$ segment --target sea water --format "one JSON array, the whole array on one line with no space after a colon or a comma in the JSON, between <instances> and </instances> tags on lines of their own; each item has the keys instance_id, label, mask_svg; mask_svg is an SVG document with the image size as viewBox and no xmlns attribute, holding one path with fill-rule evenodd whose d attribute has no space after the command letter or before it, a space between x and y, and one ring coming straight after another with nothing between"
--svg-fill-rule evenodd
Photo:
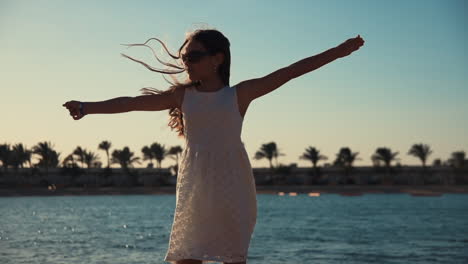
<instances>
[{"instance_id":1,"label":"sea water","mask_svg":"<svg viewBox=\"0 0 468 264\"><path fill-rule=\"evenodd\" d=\"M468 263L468 194L447 194L437 197L419 197L406 194L365 194L361 196L343 196L336 194L323 194L317 197L300 194L293 196L288 195L258 194L258 215L248 254L248 264L319 263ZM104 263L122 264L141 263L168 263L163 261L168 245L176 199L174 194L160 195L118 195L0 197L0 263L6 264L35 263L87 263L91 264Z\"/></svg>"}]
</instances>

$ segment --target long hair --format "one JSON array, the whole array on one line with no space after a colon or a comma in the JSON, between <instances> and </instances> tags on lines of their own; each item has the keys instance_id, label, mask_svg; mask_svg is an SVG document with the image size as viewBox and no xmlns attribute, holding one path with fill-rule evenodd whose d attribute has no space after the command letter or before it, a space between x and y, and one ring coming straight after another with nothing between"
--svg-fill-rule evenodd
<instances>
[{"instance_id":1,"label":"long hair","mask_svg":"<svg viewBox=\"0 0 468 264\"><path fill-rule=\"evenodd\" d=\"M145 87L139 90L144 94L148 95L172 93L178 88L185 88L197 86L201 84L196 81L192 82L188 81L180 82L172 75L183 73L185 69L180 62L180 54L185 45L191 40L199 41L205 48L209 54L213 55L221 52L224 56L224 62L218 67L217 72L224 85L229 85L231 57L230 56L230 42L222 33L214 29L200 29L188 34L184 42L178 50L177 55L172 54L168 49L164 42L157 38L150 38L145 43L139 44L122 44L129 47L136 46L141 46L148 47L152 52L157 61L168 67L165 69L160 69L152 67L144 62L121 53L121 55L133 61L140 63L148 69L155 72L162 73L165 80L171 85L168 90L163 91L150 87ZM183 114L180 108L171 108L169 111L169 120L168 125L172 130L176 129L179 137L184 137L184 131ZM151 40L155 40L159 42L167 53L171 58L177 60L175 63L170 63L162 61L156 54L154 50L146 44ZM165 78L164 74L168 74L173 79L174 83L170 82Z\"/></svg>"}]
</instances>

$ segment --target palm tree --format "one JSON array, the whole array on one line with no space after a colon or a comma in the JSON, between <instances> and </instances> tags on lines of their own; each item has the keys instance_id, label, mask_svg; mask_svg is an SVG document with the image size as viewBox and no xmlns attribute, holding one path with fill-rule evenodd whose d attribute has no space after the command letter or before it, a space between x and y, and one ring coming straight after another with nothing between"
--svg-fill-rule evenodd
<instances>
[{"instance_id":1,"label":"palm tree","mask_svg":"<svg viewBox=\"0 0 468 264\"><path fill-rule=\"evenodd\" d=\"M316 147L309 146L305 151L299 158L302 159L311 161L314 169L316 169L317 165L317 163L321 160L325 160L329 159L325 156L320 154L320 151L315 148Z\"/></svg>"},{"instance_id":2,"label":"palm tree","mask_svg":"<svg viewBox=\"0 0 468 264\"><path fill-rule=\"evenodd\" d=\"M179 157L183 150L180 146L173 146L175 147L171 147L168 152L168 155L176 161L176 165L178 166L179 162Z\"/></svg>"},{"instance_id":3,"label":"palm tree","mask_svg":"<svg viewBox=\"0 0 468 264\"><path fill-rule=\"evenodd\" d=\"M13 157L12 164L16 169L21 168L19 167L24 168L24 163L29 163L29 167L30 166L31 158L31 150L30 150L25 147L24 147L22 143L18 144L14 145L12 150L13 152Z\"/></svg>"},{"instance_id":4,"label":"palm tree","mask_svg":"<svg viewBox=\"0 0 468 264\"><path fill-rule=\"evenodd\" d=\"M179 146L174 146L170 148L167 154L170 157L176 161L176 166L175 164L174 168L176 174L178 172L179 164L179 157L183 151L183 149Z\"/></svg>"},{"instance_id":5,"label":"palm tree","mask_svg":"<svg viewBox=\"0 0 468 264\"><path fill-rule=\"evenodd\" d=\"M29 161L31 161L31 151L27 149L23 146L24 145L20 143L13 146L11 158L11 164L15 170L15 177L21 178L19 174L18 176L18 170L20 167L23 168L23 164Z\"/></svg>"},{"instance_id":6,"label":"palm tree","mask_svg":"<svg viewBox=\"0 0 468 264\"><path fill-rule=\"evenodd\" d=\"M282 156L285 154L280 153L275 142L268 142L270 143L263 144L261 145L260 150L255 153L254 159L259 160L264 158L268 159L270 166L270 172L273 174L269 177L273 184L277 184L280 182L284 182L284 178L281 172L277 171L281 167L278 164L277 158L278 156ZM272 163L272 159L275 159L276 166L277 170L276 173L274 168ZM277 175L279 172L279 176Z\"/></svg>"},{"instance_id":7,"label":"palm tree","mask_svg":"<svg viewBox=\"0 0 468 264\"><path fill-rule=\"evenodd\" d=\"M89 174L90 169L93 165L94 164L99 163L99 156L91 151L84 150L83 153L84 162L87 166L88 174ZM97 175L94 175L94 185L97 186L98 184L98 182Z\"/></svg>"},{"instance_id":8,"label":"palm tree","mask_svg":"<svg viewBox=\"0 0 468 264\"><path fill-rule=\"evenodd\" d=\"M161 168L161 163L168 153L164 146L156 142L150 146L150 148L152 153L158 164L158 168Z\"/></svg>"},{"instance_id":9,"label":"palm tree","mask_svg":"<svg viewBox=\"0 0 468 264\"><path fill-rule=\"evenodd\" d=\"M277 167L279 166L278 161L278 156L285 156L285 154L281 153L280 150L275 143L271 142L273 143L275 147L274 156L275 162Z\"/></svg>"},{"instance_id":10,"label":"palm tree","mask_svg":"<svg viewBox=\"0 0 468 264\"><path fill-rule=\"evenodd\" d=\"M130 151L128 147L125 147L121 150L114 150L112 153L112 157L111 162L114 163L118 163L121 167L121 168L126 170L134 164L132 163L139 163L140 158L138 157L134 157L134 153Z\"/></svg>"},{"instance_id":11,"label":"palm tree","mask_svg":"<svg viewBox=\"0 0 468 264\"><path fill-rule=\"evenodd\" d=\"M87 166L88 169L91 168L94 163L99 161L99 156L91 151L84 150L83 154L84 162Z\"/></svg>"},{"instance_id":12,"label":"palm tree","mask_svg":"<svg viewBox=\"0 0 468 264\"><path fill-rule=\"evenodd\" d=\"M48 169L51 167L57 167L59 163L59 159L60 153L56 152L53 148L53 145L49 142L44 141L39 143L32 148L32 153L33 153L39 156L39 162L36 164L40 167L41 167L45 168L46 172L46 176L48 176Z\"/></svg>"},{"instance_id":13,"label":"palm tree","mask_svg":"<svg viewBox=\"0 0 468 264\"><path fill-rule=\"evenodd\" d=\"M19 147L23 148L22 144L21 146L16 145L12 147L14 148L11 149L11 156L10 165L16 170L14 171L18 171L19 167L22 166L22 163L25 163L20 161L21 157L21 151L24 151L24 149L19 149ZM16 146L16 150L15 148Z\"/></svg>"},{"instance_id":14,"label":"palm tree","mask_svg":"<svg viewBox=\"0 0 468 264\"><path fill-rule=\"evenodd\" d=\"M4 169L4 171L6 174L8 165L10 165L12 158L12 156L13 154L9 144L1 144L0 147L0 160Z\"/></svg>"},{"instance_id":15,"label":"palm tree","mask_svg":"<svg viewBox=\"0 0 468 264\"><path fill-rule=\"evenodd\" d=\"M422 144L414 144L411 148L407 154L410 155L412 155L420 159L422 163L423 168L427 167L426 166L426 161L428 157L432 152L429 145L427 145L420 143Z\"/></svg>"},{"instance_id":16,"label":"palm tree","mask_svg":"<svg viewBox=\"0 0 468 264\"><path fill-rule=\"evenodd\" d=\"M275 158L276 164L277 165L278 165L277 158L278 156L282 156L285 154L280 153L275 142L271 142L269 143L263 144L260 148L260 150L255 153L254 159L259 160L264 158L268 159L270 165L270 169L273 169L272 159Z\"/></svg>"},{"instance_id":17,"label":"palm tree","mask_svg":"<svg viewBox=\"0 0 468 264\"><path fill-rule=\"evenodd\" d=\"M110 166L110 162L109 151L111 147L111 142L107 141L103 141L99 144L98 149L103 150L106 152L108 164L107 162L107 168L111 167Z\"/></svg>"},{"instance_id":18,"label":"palm tree","mask_svg":"<svg viewBox=\"0 0 468 264\"><path fill-rule=\"evenodd\" d=\"M334 162L335 165L340 165L346 167L351 168L354 162L355 161L360 159L358 158L357 157L359 153L360 152L355 152L353 153L349 147L342 147L339 152L336 156L336 158Z\"/></svg>"},{"instance_id":19,"label":"palm tree","mask_svg":"<svg viewBox=\"0 0 468 264\"><path fill-rule=\"evenodd\" d=\"M375 154L373 154L371 158L374 160L382 161L386 164L385 165L387 168L391 166L391 162L399 159L396 159L396 156L400 153L398 152L392 153L391 149L390 148L382 147L381 148L377 148Z\"/></svg>"},{"instance_id":20,"label":"palm tree","mask_svg":"<svg viewBox=\"0 0 468 264\"><path fill-rule=\"evenodd\" d=\"M325 160L329 159L325 156L320 154L320 151L315 148L316 147L309 146L305 151L299 158L302 159L311 161L312 163L313 168L315 177L316 179L318 176L318 172L317 163L321 160Z\"/></svg>"},{"instance_id":21,"label":"palm tree","mask_svg":"<svg viewBox=\"0 0 468 264\"><path fill-rule=\"evenodd\" d=\"M150 147L146 146L144 146L141 150L143 154L143 160L150 160L150 164L148 164L152 167L153 166L153 162L152 161L154 158L153 152L151 151Z\"/></svg>"},{"instance_id":22,"label":"palm tree","mask_svg":"<svg viewBox=\"0 0 468 264\"><path fill-rule=\"evenodd\" d=\"M411 148L408 153L408 155L412 155L419 158L421 160L423 169L421 174L424 181L426 181L426 161L428 157L432 152L429 145L427 145L420 143L422 144L414 144Z\"/></svg>"},{"instance_id":23,"label":"palm tree","mask_svg":"<svg viewBox=\"0 0 468 264\"><path fill-rule=\"evenodd\" d=\"M377 148L375 153L370 158L374 161L380 162L380 161L384 162L386 169L388 178L390 172L391 166L391 162L395 160L395 161L400 160L395 157L400 153L398 152L393 153L390 148L382 147L378 148ZM391 179L386 179L389 180Z\"/></svg>"},{"instance_id":24,"label":"palm tree","mask_svg":"<svg viewBox=\"0 0 468 264\"><path fill-rule=\"evenodd\" d=\"M12 149L11 161L11 165L12 165L15 171L15 177L20 178L18 179L22 181L24 178L21 177L18 172L19 168L24 168L24 164L31 161L31 151L24 147L23 144L19 143L19 144L14 145Z\"/></svg>"},{"instance_id":25,"label":"palm tree","mask_svg":"<svg viewBox=\"0 0 468 264\"><path fill-rule=\"evenodd\" d=\"M78 145L74 151L73 150L73 155L76 155L77 157L77 162L78 160L81 164L82 169L83 168L85 163L85 150L79 146Z\"/></svg>"},{"instance_id":26,"label":"palm tree","mask_svg":"<svg viewBox=\"0 0 468 264\"><path fill-rule=\"evenodd\" d=\"M68 154L70 155L66 156L62 162L62 166L65 167L72 167L76 166L75 160L73 154Z\"/></svg>"},{"instance_id":27,"label":"palm tree","mask_svg":"<svg viewBox=\"0 0 468 264\"><path fill-rule=\"evenodd\" d=\"M340 153L336 154L336 158L334 162L332 163L336 166L338 166L343 168L345 173L345 181L346 183L350 182L351 179L349 179L349 174L352 170L354 161L359 160L361 159L357 158L359 152L355 152L353 153L349 147L342 147L339 152Z\"/></svg>"},{"instance_id":28,"label":"palm tree","mask_svg":"<svg viewBox=\"0 0 468 264\"><path fill-rule=\"evenodd\" d=\"M129 168L130 167L135 163L139 163L140 158L138 157L134 157L134 153L130 151L129 147L125 147L121 150L114 150L112 153L112 157L111 162L120 164L121 167L130 179L131 183L131 185L135 185L137 183L137 179L130 173Z\"/></svg>"}]
</instances>

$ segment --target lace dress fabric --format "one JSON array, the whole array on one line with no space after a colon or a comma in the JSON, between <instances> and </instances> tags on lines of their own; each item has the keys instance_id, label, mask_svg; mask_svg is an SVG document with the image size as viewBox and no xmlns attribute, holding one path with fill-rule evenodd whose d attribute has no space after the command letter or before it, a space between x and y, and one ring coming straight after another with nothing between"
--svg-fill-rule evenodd
<instances>
[{"instance_id":1,"label":"lace dress fabric","mask_svg":"<svg viewBox=\"0 0 468 264\"><path fill-rule=\"evenodd\" d=\"M169 247L164 260L170 262L185 259L196 259L201 260L205 263L222 262L239 262L246 261L251 237L256 223L257 213L257 203L254 177L248 155L241 140L241 132L243 119L239 112L235 87L226 86L215 92L201 92L191 88L186 89L181 109L183 113L183 119L185 127L185 145L179 168L176 189L176 205L169 243Z\"/></svg>"}]
</instances>

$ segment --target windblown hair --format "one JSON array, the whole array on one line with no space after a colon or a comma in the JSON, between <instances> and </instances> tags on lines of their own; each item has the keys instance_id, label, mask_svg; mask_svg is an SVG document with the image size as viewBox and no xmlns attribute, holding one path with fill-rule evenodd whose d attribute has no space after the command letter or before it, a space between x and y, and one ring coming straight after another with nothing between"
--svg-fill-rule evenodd
<instances>
[{"instance_id":1,"label":"windblown hair","mask_svg":"<svg viewBox=\"0 0 468 264\"><path fill-rule=\"evenodd\" d=\"M230 42L222 33L214 29L199 29L187 35L186 39L179 49L176 55L172 54L165 45L164 42L157 38L150 38L145 43L139 44L122 44L129 47L136 46L144 46L150 48L157 61L168 67L165 69L158 69L149 65L144 62L121 53L121 55L133 61L140 63L148 69L155 72L162 73L165 80L171 85L168 90L164 91L149 87L145 87L139 90L144 94L148 95L172 93L178 88L186 88L198 86L201 84L197 81L186 81L182 83L177 80L173 75L182 73L186 70L180 62L181 52L184 47L190 40L194 40L200 42L211 55L222 53L224 56L224 61L218 68L217 72L224 85L229 85L231 57L230 56ZM180 108L170 108L169 113L170 118L168 125L172 130L176 129L179 137L184 137L184 131L183 114ZM170 57L176 61L176 63L170 63L162 61L156 54L156 53L147 43L152 40L155 40L159 42ZM173 79L174 83L170 82L165 78L164 74L168 74Z\"/></svg>"}]
</instances>

